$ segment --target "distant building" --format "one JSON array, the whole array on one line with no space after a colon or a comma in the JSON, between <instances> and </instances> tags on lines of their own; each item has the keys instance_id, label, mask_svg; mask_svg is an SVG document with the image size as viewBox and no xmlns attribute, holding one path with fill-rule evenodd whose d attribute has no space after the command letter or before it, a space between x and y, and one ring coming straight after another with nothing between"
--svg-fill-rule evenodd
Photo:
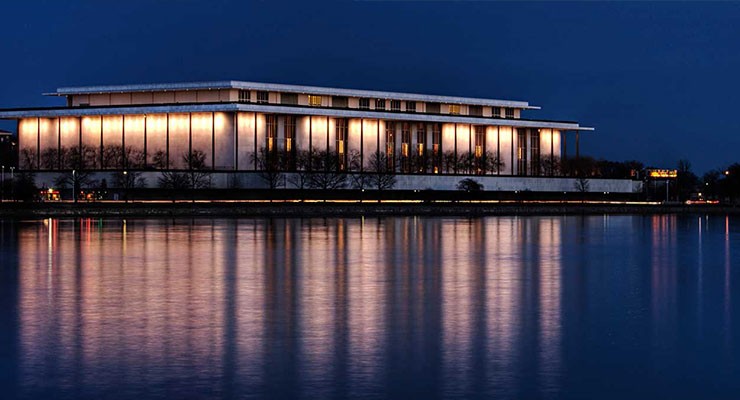
<instances>
[{"instance_id":1,"label":"distant building","mask_svg":"<svg viewBox=\"0 0 740 400\"><path fill-rule=\"evenodd\" d=\"M0 119L18 120L20 168L50 173L75 169L87 169L99 172L122 170L141 170L151 187L156 184L158 171L184 171L193 168L206 168L212 172L214 185L225 187L237 179L242 187L265 187L257 171L267 168L278 170L289 176L307 170L316 173L327 168L349 174L365 174L383 167L397 174L397 189L453 189L462 177L472 176L490 190L573 191L573 180L558 176L560 158L567 154L566 132L593 131L574 122L521 118L524 111L540 109L522 101L472 98L233 81L169 84L77 87L61 88L47 95L65 97L65 107L0 110ZM603 180L589 185L594 191L631 192L631 181Z\"/></svg>"},{"instance_id":2,"label":"distant building","mask_svg":"<svg viewBox=\"0 0 740 400\"><path fill-rule=\"evenodd\" d=\"M7 170L12 167L17 168L17 152L18 146L14 134L8 131L0 130L0 166L4 166Z\"/></svg>"}]
</instances>

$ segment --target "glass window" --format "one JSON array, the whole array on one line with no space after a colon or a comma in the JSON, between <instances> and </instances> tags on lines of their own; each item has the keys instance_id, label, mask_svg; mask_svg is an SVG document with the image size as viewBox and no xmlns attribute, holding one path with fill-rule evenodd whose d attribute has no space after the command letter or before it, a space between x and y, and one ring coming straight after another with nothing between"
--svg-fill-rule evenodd
<instances>
[{"instance_id":1,"label":"glass window","mask_svg":"<svg viewBox=\"0 0 740 400\"><path fill-rule=\"evenodd\" d=\"M410 173L410 164L411 142L411 136L410 127L408 123L403 123L401 131L401 166L402 172Z\"/></svg>"},{"instance_id":2,"label":"glass window","mask_svg":"<svg viewBox=\"0 0 740 400\"><path fill-rule=\"evenodd\" d=\"M432 113L439 114L440 112L440 105L439 103L435 103L430 102L426 103L426 112L428 113Z\"/></svg>"},{"instance_id":3,"label":"glass window","mask_svg":"<svg viewBox=\"0 0 740 400\"><path fill-rule=\"evenodd\" d=\"M348 98L345 96L333 96L332 99L332 107L341 108L347 108L348 106Z\"/></svg>"},{"instance_id":4,"label":"glass window","mask_svg":"<svg viewBox=\"0 0 740 400\"><path fill-rule=\"evenodd\" d=\"M512 108L505 108L506 118L514 118L514 109Z\"/></svg>"},{"instance_id":5,"label":"glass window","mask_svg":"<svg viewBox=\"0 0 740 400\"><path fill-rule=\"evenodd\" d=\"M239 96L238 101L241 102L250 102L251 98L251 92L248 90L239 90L238 95Z\"/></svg>"},{"instance_id":6,"label":"glass window","mask_svg":"<svg viewBox=\"0 0 740 400\"><path fill-rule=\"evenodd\" d=\"M409 112L416 112L416 102L414 101L407 101L406 104L406 111Z\"/></svg>"},{"instance_id":7,"label":"glass window","mask_svg":"<svg viewBox=\"0 0 740 400\"><path fill-rule=\"evenodd\" d=\"M257 94L257 103L264 104L269 102L269 93L266 91L258 91Z\"/></svg>"},{"instance_id":8,"label":"glass window","mask_svg":"<svg viewBox=\"0 0 740 400\"><path fill-rule=\"evenodd\" d=\"M540 175L540 137L539 128L531 131L530 137L530 141L531 149L530 147L531 157L531 175L535 176Z\"/></svg>"},{"instance_id":9,"label":"glass window","mask_svg":"<svg viewBox=\"0 0 740 400\"><path fill-rule=\"evenodd\" d=\"M284 146L286 157L285 163L288 170L295 170L295 150L296 116L287 115L285 118L285 146Z\"/></svg>"},{"instance_id":10,"label":"glass window","mask_svg":"<svg viewBox=\"0 0 740 400\"><path fill-rule=\"evenodd\" d=\"M486 142L485 127L483 126L475 126L475 143L474 152L475 160L476 174L485 174L486 170L485 165Z\"/></svg>"},{"instance_id":11,"label":"glass window","mask_svg":"<svg viewBox=\"0 0 740 400\"><path fill-rule=\"evenodd\" d=\"M346 170L347 156L347 151L346 147L347 143L347 119L340 118L336 120L336 148L338 160L338 169L342 171Z\"/></svg>"},{"instance_id":12,"label":"glass window","mask_svg":"<svg viewBox=\"0 0 740 400\"><path fill-rule=\"evenodd\" d=\"M450 104L449 107L449 113L455 115L459 115L460 113L460 105L454 104Z\"/></svg>"},{"instance_id":13,"label":"glass window","mask_svg":"<svg viewBox=\"0 0 740 400\"><path fill-rule=\"evenodd\" d=\"M432 153L433 171L436 175L440 172L442 161L441 130L441 126L438 122L432 125Z\"/></svg>"},{"instance_id":14,"label":"glass window","mask_svg":"<svg viewBox=\"0 0 740 400\"><path fill-rule=\"evenodd\" d=\"M399 100L392 100L391 103L391 111L400 111L400 107L401 103Z\"/></svg>"},{"instance_id":15,"label":"glass window","mask_svg":"<svg viewBox=\"0 0 740 400\"><path fill-rule=\"evenodd\" d=\"M297 105L298 103L298 97L296 93L281 93L281 102L282 104L291 105Z\"/></svg>"},{"instance_id":16,"label":"glass window","mask_svg":"<svg viewBox=\"0 0 740 400\"><path fill-rule=\"evenodd\" d=\"M499 107L492 107L492 117L497 118L499 118L501 115L501 108Z\"/></svg>"},{"instance_id":17,"label":"glass window","mask_svg":"<svg viewBox=\"0 0 740 400\"><path fill-rule=\"evenodd\" d=\"M395 147L395 122L386 122L386 152L388 167L391 170L395 170L395 155L394 151Z\"/></svg>"},{"instance_id":18,"label":"glass window","mask_svg":"<svg viewBox=\"0 0 740 400\"><path fill-rule=\"evenodd\" d=\"M308 100L309 106L321 106L322 102L322 97L317 95L308 95Z\"/></svg>"},{"instance_id":19,"label":"glass window","mask_svg":"<svg viewBox=\"0 0 740 400\"><path fill-rule=\"evenodd\" d=\"M276 143L277 135L277 115L267 115L266 126L266 136L267 140L266 147L267 152L270 153L275 152L277 149Z\"/></svg>"},{"instance_id":20,"label":"glass window","mask_svg":"<svg viewBox=\"0 0 740 400\"><path fill-rule=\"evenodd\" d=\"M376 99L375 105L375 109L378 110L385 110L385 100L383 99Z\"/></svg>"},{"instance_id":21,"label":"glass window","mask_svg":"<svg viewBox=\"0 0 740 400\"><path fill-rule=\"evenodd\" d=\"M369 110L369 98L360 98L359 101L359 109Z\"/></svg>"},{"instance_id":22,"label":"glass window","mask_svg":"<svg viewBox=\"0 0 740 400\"><path fill-rule=\"evenodd\" d=\"M469 115L474 116L482 116L482 106L478 105L472 105L470 106L469 107Z\"/></svg>"},{"instance_id":23,"label":"glass window","mask_svg":"<svg viewBox=\"0 0 740 400\"><path fill-rule=\"evenodd\" d=\"M527 162L526 129L517 129L517 173L522 176L526 175L527 169Z\"/></svg>"}]
</instances>

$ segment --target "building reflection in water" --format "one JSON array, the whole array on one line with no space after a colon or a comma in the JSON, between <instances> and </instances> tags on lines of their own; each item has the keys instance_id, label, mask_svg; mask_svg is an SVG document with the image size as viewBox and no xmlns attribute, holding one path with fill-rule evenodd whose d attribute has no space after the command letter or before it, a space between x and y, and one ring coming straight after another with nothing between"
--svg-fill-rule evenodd
<instances>
[{"instance_id":1,"label":"building reflection in water","mask_svg":"<svg viewBox=\"0 0 740 400\"><path fill-rule=\"evenodd\" d=\"M515 218L452 219L411 217L388 219L133 220L119 221L53 219L23 225L18 234L20 283L19 316L23 388L29 393L46 393L43 389L70 390L71 397L103 395L113 387L125 396L145 387L167 396L174 387L187 388L190 395L247 393L291 397L310 392L315 397L355 397L365 393L380 393L381 398L419 394L427 397L480 395L533 396L558 392L562 372L561 313L561 218ZM538 386L524 379L530 370L538 371Z\"/></svg>"}]
</instances>

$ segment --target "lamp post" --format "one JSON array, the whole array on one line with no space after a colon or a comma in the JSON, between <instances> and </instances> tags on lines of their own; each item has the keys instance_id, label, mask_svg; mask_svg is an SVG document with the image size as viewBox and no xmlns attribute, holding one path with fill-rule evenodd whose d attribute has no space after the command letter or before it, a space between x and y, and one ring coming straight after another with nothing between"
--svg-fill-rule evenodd
<instances>
[{"instance_id":1,"label":"lamp post","mask_svg":"<svg viewBox=\"0 0 740 400\"><path fill-rule=\"evenodd\" d=\"M124 187L124 195L125 203L128 203L128 190L129 184L127 174L128 176L127 171L123 171L123 175L124 177L123 181Z\"/></svg>"},{"instance_id":2,"label":"lamp post","mask_svg":"<svg viewBox=\"0 0 740 400\"><path fill-rule=\"evenodd\" d=\"M5 180L4 176L5 166L3 165L1 166L2 172L0 180L0 201L4 202L5 198L4 199L5 191Z\"/></svg>"}]
</instances>

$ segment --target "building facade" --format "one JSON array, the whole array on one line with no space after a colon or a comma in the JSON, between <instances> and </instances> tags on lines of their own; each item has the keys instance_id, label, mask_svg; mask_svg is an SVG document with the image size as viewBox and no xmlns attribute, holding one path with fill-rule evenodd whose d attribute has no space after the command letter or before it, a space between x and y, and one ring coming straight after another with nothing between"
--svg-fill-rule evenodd
<instances>
[{"instance_id":1,"label":"building facade","mask_svg":"<svg viewBox=\"0 0 740 400\"><path fill-rule=\"evenodd\" d=\"M153 175L158 171L185 171L205 168L213 173L215 187L227 186L231 176L243 179L242 186L261 186L257 171L273 169L289 174L305 170L316 172L329 169L350 174L363 174L385 169L397 174L402 189L447 188L465 176L475 176L489 183L487 187L502 190L562 190L572 185L557 181L560 159L566 155L565 132L593 131L574 122L525 119L522 113L539 108L522 101L486 99L233 81L174 84L158 84L61 88L47 95L66 98L66 105L61 107L0 110L0 119L17 119L20 169L48 173L85 169L99 172L129 170ZM612 191L630 191L625 184Z\"/></svg>"}]
</instances>

